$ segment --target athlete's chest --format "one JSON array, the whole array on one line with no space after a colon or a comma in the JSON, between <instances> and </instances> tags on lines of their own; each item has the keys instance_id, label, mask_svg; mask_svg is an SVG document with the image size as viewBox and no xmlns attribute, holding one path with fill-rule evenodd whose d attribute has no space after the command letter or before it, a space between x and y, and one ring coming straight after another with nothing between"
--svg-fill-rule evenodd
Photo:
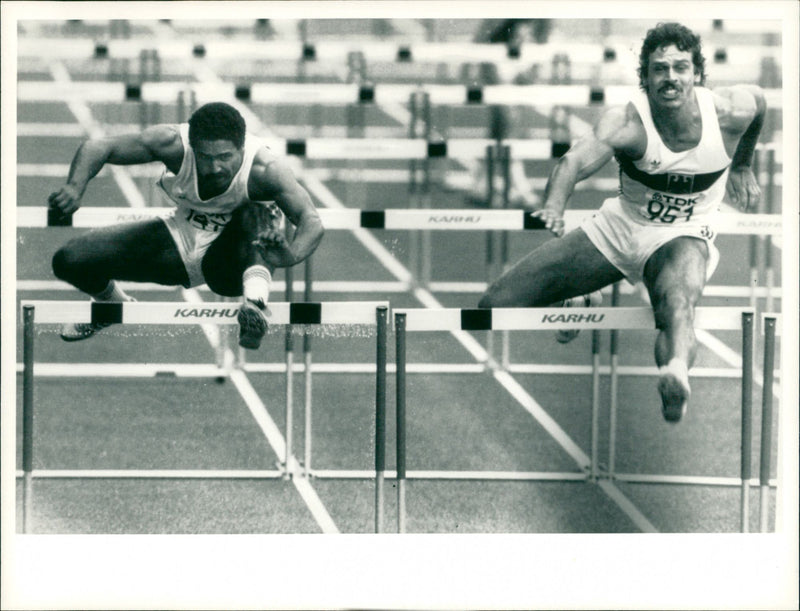
<instances>
[{"instance_id":1,"label":"athlete's chest","mask_svg":"<svg viewBox=\"0 0 800 611\"><path fill-rule=\"evenodd\" d=\"M654 121L656 131L661 142L666 149L673 153L681 153L695 148L700 145L703 135L703 123L701 117L697 116L675 125L663 124L659 125L658 121Z\"/></svg>"}]
</instances>

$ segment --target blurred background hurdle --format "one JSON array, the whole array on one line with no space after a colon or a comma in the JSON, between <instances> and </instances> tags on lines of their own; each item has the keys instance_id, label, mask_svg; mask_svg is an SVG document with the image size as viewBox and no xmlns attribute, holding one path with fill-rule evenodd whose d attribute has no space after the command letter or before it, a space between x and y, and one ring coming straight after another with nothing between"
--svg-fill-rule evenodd
<instances>
[{"instance_id":1,"label":"blurred background hurdle","mask_svg":"<svg viewBox=\"0 0 800 611\"><path fill-rule=\"evenodd\" d=\"M23 482L23 532L32 532L33 479L38 477L169 478L244 478L253 479L278 478L288 479L300 472L298 463L293 455L291 442L292 410L291 393L287 390L285 459L279 471L208 471L196 470L172 472L164 471L60 471L38 472L34 469L33 448L35 418L34 383L35 379L34 330L36 324L86 323L105 323L127 325L236 325L238 308L232 304L194 304L183 302L140 302L108 303L81 301L23 301L21 305L23 322ZM287 343L292 325L315 326L335 325L375 327L376 341L376 372L375 394L376 406L375 465L376 494L375 498L376 532L382 530L385 435L386 327L388 304L384 302L271 302L269 318L271 325L287 326ZM227 369L178 367L171 369L162 365L149 375L163 374L213 376L219 381L238 374ZM307 416L306 456L309 463L311 455L310 412ZM291 380L292 364L288 359L286 371L287 379ZM305 406L310 411L310 399Z\"/></svg>"}]
</instances>

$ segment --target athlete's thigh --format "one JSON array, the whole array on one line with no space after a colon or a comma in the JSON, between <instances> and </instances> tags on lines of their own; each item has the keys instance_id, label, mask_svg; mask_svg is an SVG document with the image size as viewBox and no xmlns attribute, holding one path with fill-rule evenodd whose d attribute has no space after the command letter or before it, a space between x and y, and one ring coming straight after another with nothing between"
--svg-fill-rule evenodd
<instances>
[{"instance_id":1,"label":"athlete's thigh","mask_svg":"<svg viewBox=\"0 0 800 611\"><path fill-rule=\"evenodd\" d=\"M578 228L559 239L550 239L518 262L489 288L493 307L513 307L517 306L540 307L574 296L589 293L622 279L622 273L608 261L591 242L582 229Z\"/></svg>"},{"instance_id":2,"label":"athlete's thigh","mask_svg":"<svg viewBox=\"0 0 800 611\"><path fill-rule=\"evenodd\" d=\"M686 236L676 238L660 247L648 260L644 269L643 278L653 304L656 308L661 301L671 297L686 297L693 306L699 299L705 285L707 264L709 255L708 248L705 242L698 238Z\"/></svg>"},{"instance_id":3,"label":"athlete's thigh","mask_svg":"<svg viewBox=\"0 0 800 611\"><path fill-rule=\"evenodd\" d=\"M203 257L201 265L203 276L209 288L214 292L220 295L233 297L242 295L242 277L245 267L245 236L238 226L229 223L216 239L212 242Z\"/></svg>"},{"instance_id":4,"label":"athlete's thigh","mask_svg":"<svg viewBox=\"0 0 800 611\"><path fill-rule=\"evenodd\" d=\"M90 266L97 266L114 279L175 285L184 284L187 279L185 268L172 236L163 221L158 219L128 223L96 229L73 241L70 246L77 250L77 255Z\"/></svg>"},{"instance_id":5,"label":"athlete's thigh","mask_svg":"<svg viewBox=\"0 0 800 611\"><path fill-rule=\"evenodd\" d=\"M242 292L242 275L245 269L256 263L263 264L263 260L252 247L252 243L257 237L260 231L275 226L278 220L265 205L249 202L237 208L229 222L222 231L219 237L213 241L203 257L202 268L204 278L211 291L226 296L240 296Z\"/></svg>"}]
</instances>

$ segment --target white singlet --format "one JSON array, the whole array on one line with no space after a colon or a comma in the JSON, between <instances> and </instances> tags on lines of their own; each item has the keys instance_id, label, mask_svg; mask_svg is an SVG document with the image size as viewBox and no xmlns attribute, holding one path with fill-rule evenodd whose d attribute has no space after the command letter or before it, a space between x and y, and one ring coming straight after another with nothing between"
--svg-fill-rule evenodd
<instances>
[{"instance_id":1,"label":"white singlet","mask_svg":"<svg viewBox=\"0 0 800 611\"><path fill-rule=\"evenodd\" d=\"M711 277L720 256L713 242L715 235L712 226L725 192L730 159L725 148L716 113L712 91L696 86L695 91L701 115L702 133L698 145L686 151L673 152L664 144L654 124L646 92L640 91L631 100L641 118L647 138L646 152L641 159L632 160L622 155L616 156L620 169L620 189L618 197L606 200L598 212L580 225L588 237L607 259L620 270L632 284L641 280L645 264L652 254L667 242L682 236L695 237L706 242L709 253L706 277Z\"/></svg>"},{"instance_id":2,"label":"white singlet","mask_svg":"<svg viewBox=\"0 0 800 611\"><path fill-rule=\"evenodd\" d=\"M178 126L184 150L184 155L179 172L175 175L166 168L157 183L166 202L176 206L176 210L163 219L169 229L179 251L189 277L189 288L205 283L202 273L202 259L211 243L218 237L231 218L233 211L242 205L251 201L248 194L247 185L253 161L257 152L265 146L264 142L250 134L246 134L242 164L226 191L221 194L203 201L198 194L196 160L188 139L189 125L185 123ZM275 227L281 226L283 214L274 202L253 202L267 206Z\"/></svg>"}]
</instances>

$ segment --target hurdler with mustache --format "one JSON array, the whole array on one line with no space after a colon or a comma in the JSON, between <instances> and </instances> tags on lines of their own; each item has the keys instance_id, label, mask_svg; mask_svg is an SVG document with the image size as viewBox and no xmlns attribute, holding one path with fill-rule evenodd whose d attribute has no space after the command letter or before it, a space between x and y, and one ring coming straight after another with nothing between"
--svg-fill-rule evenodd
<instances>
[{"instance_id":1,"label":"hurdler with mustache","mask_svg":"<svg viewBox=\"0 0 800 611\"><path fill-rule=\"evenodd\" d=\"M655 359L659 369L658 387L664 419L677 423L686 412L690 391L688 371L695 357L694 311L706 283L720 257L715 246L715 216L727 189L728 199L745 211L759 203L760 191L750 166L767 108L763 93L757 86L741 85L710 90L705 88L705 63L698 36L681 24L667 22L648 31L640 53L640 91L624 106L607 109L589 134L577 141L555 166L545 190L543 207L535 213L558 239L545 242L495 281L481 298L480 307L538 307L550 305L580 306L600 304L600 289L624 278L632 284L643 281L648 291L658 332L655 344ZM598 212L565 236L563 214L576 183L597 172L614 157L619 164L619 196L606 200ZM569 341L577 332L560 333L559 341Z\"/></svg>"}]
</instances>

